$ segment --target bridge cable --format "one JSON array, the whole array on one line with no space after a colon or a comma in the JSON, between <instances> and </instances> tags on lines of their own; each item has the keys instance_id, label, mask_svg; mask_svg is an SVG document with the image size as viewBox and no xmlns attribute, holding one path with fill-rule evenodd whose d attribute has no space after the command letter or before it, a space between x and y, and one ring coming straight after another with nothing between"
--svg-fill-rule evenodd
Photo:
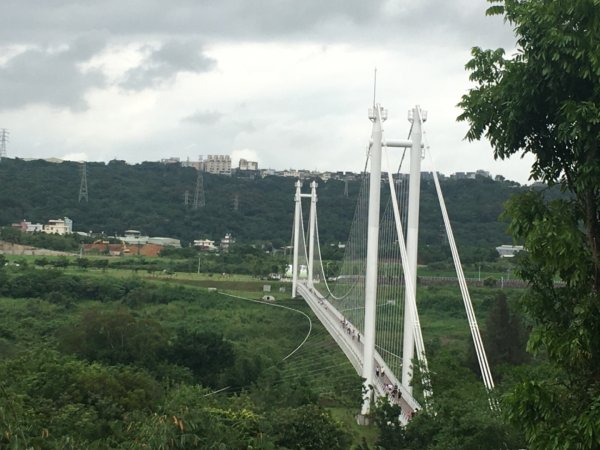
<instances>
[{"instance_id":1,"label":"bridge cable","mask_svg":"<svg viewBox=\"0 0 600 450\"><path fill-rule=\"evenodd\" d=\"M434 182L440 205L448 239L451 249L452 255L467 316L469 323L470 329L485 387L490 391L495 387L479 329L468 289L454 237L443 196L439 182L437 171L433 168ZM425 147L430 157L433 166L433 160L428 144Z\"/></svg>"},{"instance_id":2,"label":"bridge cable","mask_svg":"<svg viewBox=\"0 0 600 450\"><path fill-rule=\"evenodd\" d=\"M218 293L222 295L255 303L257 303L273 307L276 307L292 311L301 314L306 317L309 323L309 329L303 341L290 353L280 361L285 361L299 350L306 342L310 336L313 328L312 321L310 317L305 313L297 309L282 305L251 299L244 297L220 291Z\"/></svg>"},{"instance_id":3,"label":"bridge cable","mask_svg":"<svg viewBox=\"0 0 600 450\"><path fill-rule=\"evenodd\" d=\"M349 290L344 294L342 296L338 297L334 295L328 284L326 275L325 274L323 265L322 260L319 235L318 228L318 214L315 219L316 238L317 248L319 258L318 259L320 263L321 268L321 272L324 282L326 288L328 293L328 297L332 298L339 301L345 299L351 293L352 289L356 286L356 282L351 285Z\"/></svg>"},{"instance_id":4,"label":"bridge cable","mask_svg":"<svg viewBox=\"0 0 600 450\"><path fill-rule=\"evenodd\" d=\"M364 271L366 258L365 251L366 228L364 222L366 206L365 204L368 193L367 183L368 179L364 172L361 186L357 200L357 204L348 239L342 260L336 283L333 289L329 289L330 293L329 297L337 303L336 308L339 310L356 310L359 304L358 299L364 297L360 294L364 292ZM351 317L346 317L353 325L356 329L362 331L364 319L364 313L358 316L352 312Z\"/></svg>"},{"instance_id":5,"label":"bridge cable","mask_svg":"<svg viewBox=\"0 0 600 450\"><path fill-rule=\"evenodd\" d=\"M408 266L408 257L405 243L403 235L402 227L392 175L389 169L389 161L386 143L384 139L383 147L386 158L389 185L393 195L391 196L398 238L398 242L404 270L406 289L409 294L407 297L411 305L413 325L413 330L408 331L414 333L415 343L418 359L422 366L422 372L424 383L424 393L426 404L427 398L431 396L428 365L423 340L422 334L415 296L415 291L410 273L413 269Z\"/></svg>"}]
</instances>

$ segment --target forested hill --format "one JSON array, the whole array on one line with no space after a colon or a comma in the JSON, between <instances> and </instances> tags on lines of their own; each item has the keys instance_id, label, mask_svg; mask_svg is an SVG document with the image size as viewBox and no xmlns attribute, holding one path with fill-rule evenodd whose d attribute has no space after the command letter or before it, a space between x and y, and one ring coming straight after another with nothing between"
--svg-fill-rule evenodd
<instances>
[{"instance_id":1,"label":"forested hill","mask_svg":"<svg viewBox=\"0 0 600 450\"><path fill-rule=\"evenodd\" d=\"M74 220L74 230L104 232L110 235L129 229L137 229L148 235L180 238L184 243L201 238L219 239L228 231L241 241L271 241L276 247L290 243L293 213L294 179L274 176L253 180L242 178L204 174L205 207L195 210L184 205L184 192L189 190L189 200L193 202L197 173L195 169L150 162L132 165L116 160L107 163L87 163L89 202L78 202L82 165L73 162L51 163L41 160L3 159L0 165L0 226L24 219L35 222L66 216ZM487 253L496 246L510 241L505 232L505 225L497 220L504 202L510 194L523 189L511 182L497 182L490 179L480 178L474 180L446 180L442 185L458 243L468 254L477 247ZM360 182L349 182L349 197L344 197L344 182L331 180L327 182L319 181L319 230L322 243L345 242L354 213ZM445 253L442 221L432 182L424 181L422 185L421 239L424 259L437 259L438 252ZM236 195L238 199L238 210L233 209Z\"/></svg>"}]
</instances>

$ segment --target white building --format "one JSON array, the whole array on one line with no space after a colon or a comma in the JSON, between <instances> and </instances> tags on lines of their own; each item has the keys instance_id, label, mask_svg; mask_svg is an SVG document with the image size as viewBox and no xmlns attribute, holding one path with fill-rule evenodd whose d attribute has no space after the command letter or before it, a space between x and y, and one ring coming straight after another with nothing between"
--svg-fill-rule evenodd
<instances>
[{"instance_id":1,"label":"white building","mask_svg":"<svg viewBox=\"0 0 600 450\"><path fill-rule=\"evenodd\" d=\"M241 159L239 160L239 164L238 166L240 171L257 171L258 169L258 163L254 161L249 161L245 159Z\"/></svg>"},{"instance_id":2,"label":"white building","mask_svg":"<svg viewBox=\"0 0 600 450\"><path fill-rule=\"evenodd\" d=\"M14 228L18 229L23 232L42 232L44 226L40 223L34 223L24 220L20 221L22 222L17 223L13 223L11 226Z\"/></svg>"},{"instance_id":3,"label":"white building","mask_svg":"<svg viewBox=\"0 0 600 450\"><path fill-rule=\"evenodd\" d=\"M200 239L198 240L194 240L193 242L193 246L201 250L214 251L218 250L217 249L217 248L214 244L214 240L204 239Z\"/></svg>"},{"instance_id":4,"label":"white building","mask_svg":"<svg viewBox=\"0 0 600 450\"><path fill-rule=\"evenodd\" d=\"M235 243L235 239L232 237L231 233L226 233L226 234L220 243L220 247L222 251L227 252L231 246L231 245Z\"/></svg>"},{"instance_id":5,"label":"white building","mask_svg":"<svg viewBox=\"0 0 600 450\"><path fill-rule=\"evenodd\" d=\"M139 245L152 244L180 248L181 246L180 240L174 238L164 237L150 237L146 235L142 235L140 231L136 230L125 230L124 236L116 236L116 238L120 240L124 243L130 245Z\"/></svg>"},{"instance_id":6,"label":"white building","mask_svg":"<svg viewBox=\"0 0 600 450\"><path fill-rule=\"evenodd\" d=\"M134 244L142 245L143 244L147 244L150 236L143 236L140 231L136 230L125 230L124 236L116 236L118 239L127 244L133 245Z\"/></svg>"},{"instance_id":7,"label":"white building","mask_svg":"<svg viewBox=\"0 0 600 450\"><path fill-rule=\"evenodd\" d=\"M281 172L280 171L280 175L284 177L289 177L300 178L300 173L298 170L294 169L288 169Z\"/></svg>"},{"instance_id":8,"label":"white building","mask_svg":"<svg viewBox=\"0 0 600 450\"><path fill-rule=\"evenodd\" d=\"M42 232L44 227L41 223L36 223L26 222L26 232Z\"/></svg>"},{"instance_id":9,"label":"white building","mask_svg":"<svg viewBox=\"0 0 600 450\"><path fill-rule=\"evenodd\" d=\"M73 223L72 220L67 217L62 218L64 219L50 219L47 224L43 226L43 232L50 234L56 234L63 235L72 233L72 227Z\"/></svg>"},{"instance_id":10,"label":"white building","mask_svg":"<svg viewBox=\"0 0 600 450\"><path fill-rule=\"evenodd\" d=\"M204 171L212 174L231 175L231 159L229 155L208 155L202 163Z\"/></svg>"},{"instance_id":11,"label":"white building","mask_svg":"<svg viewBox=\"0 0 600 450\"><path fill-rule=\"evenodd\" d=\"M181 248L181 243L179 239L167 237L149 237L147 243L150 244L154 244L162 246L166 246L178 248Z\"/></svg>"},{"instance_id":12,"label":"white building","mask_svg":"<svg viewBox=\"0 0 600 450\"><path fill-rule=\"evenodd\" d=\"M261 177L263 178L267 176L272 176L276 175L276 171L273 169L262 169L260 172Z\"/></svg>"},{"instance_id":13,"label":"white building","mask_svg":"<svg viewBox=\"0 0 600 450\"><path fill-rule=\"evenodd\" d=\"M169 158L162 159L159 161L163 164L181 164L180 158L176 157L171 157Z\"/></svg>"},{"instance_id":14,"label":"white building","mask_svg":"<svg viewBox=\"0 0 600 450\"><path fill-rule=\"evenodd\" d=\"M498 247L496 247L496 249L499 254L501 258L511 258L515 256L517 252L523 251L524 247L523 246L507 245L502 245Z\"/></svg>"}]
</instances>

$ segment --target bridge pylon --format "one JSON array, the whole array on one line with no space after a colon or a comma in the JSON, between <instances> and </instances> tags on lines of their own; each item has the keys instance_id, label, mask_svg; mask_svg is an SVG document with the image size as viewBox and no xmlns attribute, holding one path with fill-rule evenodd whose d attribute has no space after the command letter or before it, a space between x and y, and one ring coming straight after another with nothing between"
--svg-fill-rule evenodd
<instances>
[{"instance_id":1,"label":"bridge pylon","mask_svg":"<svg viewBox=\"0 0 600 450\"><path fill-rule=\"evenodd\" d=\"M369 111L369 119L373 122L372 137L372 144L370 150L370 177L367 228L367 245L365 287L364 349L363 371L362 376L364 380L362 414L366 416L370 411L372 402L375 394L373 384L375 343L378 258L380 210L381 174L382 132L382 123L385 119L387 114L380 105L376 104L373 109Z\"/></svg>"},{"instance_id":2,"label":"bridge pylon","mask_svg":"<svg viewBox=\"0 0 600 450\"><path fill-rule=\"evenodd\" d=\"M317 198L316 189L319 185L313 180L310 185L311 189L311 193L310 195L311 201L309 221L309 245L308 266L307 270L308 278L308 283L309 287L314 288L313 267L314 269L314 256L316 224L316 210Z\"/></svg>"},{"instance_id":3,"label":"bridge pylon","mask_svg":"<svg viewBox=\"0 0 600 450\"><path fill-rule=\"evenodd\" d=\"M341 295L339 289L334 293L329 288L323 267L319 245L316 215L316 182L312 181L310 194L303 194L301 180L296 181L294 225L294 246L292 272L292 296L301 295L365 381L359 423L368 418L376 396L382 396L401 407L400 422L406 424L421 407L412 394L413 358L418 358L422 377L425 408L431 395L428 366L416 299L418 240L421 163L424 148L428 151L423 125L427 114L416 105L409 113L409 120L412 124L410 138L403 140L385 140L382 125L387 118L387 112L377 103L369 111L372 128L369 150L370 170L368 192L365 184L359 195L357 210L348 241L353 245L346 253L340 276L336 278L336 287L350 288ZM433 176L472 336L486 388L490 391L494 386L471 302L436 171ZM399 202L406 198L402 192L397 195L397 184L388 161L386 170L390 193L390 201L380 225L380 209L382 174L382 153L393 147L410 149L410 180L406 226L406 241ZM311 197L308 244L305 240L301 201L303 197ZM323 278L322 283L315 283L313 269L316 256ZM306 275L299 276L300 256L308 267ZM404 307L394 306L403 295ZM388 248L393 246L398 253L385 253ZM380 245L383 264L378 268ZM365 230L364 213L366 208L368 216ZM379 243L380 229L383 242ZM366 254L363 250L366 236ZM403 285L405 294L399 293ZM491 398L490 404L493 408L495 404Z\"/></svg>"},{"instance_id":4,"label":"bridge pylon","mask_svg":"<svg viewBox=\"0 0 600 450\"><path fill-rule=\"evenodd\" d=\"M420 107L416 106L409 113L409 120L412 124L411 142L409 190L406 247L413 292L408 292L408 285L405 294L404 330L413 330L413 318L412 303L409 296L416 299L418 242L419 226L420 192L422 149L422 127L423 115ZM413 333L408 332L404 334L402 361L402 377L401 381L404 387L412 394L412 372L411 367L415 352L415 341Z\"/></svg>"},{"instance_id":5,"label":"bridge pylon","mask_svg":"<svg viewBox=\"0 0 600 450\"><path fill-rule=\"evenodd\" d=\"M292 298L295 298L297 293L298 273L299 251L300 226L301 224L301 190L302 184L300 180L297 180L295 184L296 189L294 198L295 202L294 225L293 248L292 277Z\"/></svg>"},{"instance_id":6,"label":"bridge pylon","mask_svg":"<svg viewBox=\"0 0 600 450\"><path fill-rule=\"evenodd\" d=\"M300 236L303 236L302 211L301 198L306 197L311 198L310 214L309 221L309 250L307 268L307 282L309 287L313 288L314 248L316 229L316 208L317 198L316 189L319 185L314 181L310 183L311 190L310 194L301 194L302 181L298 180L295 184L296 189L295 196L295 201L293 249L292 278L292 298L296 298L299 274L299 258ZM303 238L303 249L306 250Z\"/></svg>"}]
</instances>

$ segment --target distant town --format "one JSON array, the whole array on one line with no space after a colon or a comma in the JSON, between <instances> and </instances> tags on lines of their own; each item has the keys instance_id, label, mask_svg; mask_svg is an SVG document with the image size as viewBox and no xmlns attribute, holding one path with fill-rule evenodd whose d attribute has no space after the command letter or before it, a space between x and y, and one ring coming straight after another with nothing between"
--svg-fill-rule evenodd
<instances>
[{"instance_id":1,"label":"distant town","mask_svg":"<svg viewBox=\"0 0 600 450\"><path fill-rule=\"evenodd\" d=\"M180 240L172 237L144 235L141 231L131 229L109 235L87 231L74 231L73 221L68 217L48 219L46 223L34 223L24 218L19 222L10 224L12 227L26 233L34 232L63 235L68 234L77 234L83 237L91 238L95 241L82 244L81 253L101 254L115 256L139 255L144 256L157 256L164 247L182 248ZM224 154L213 154L199 157L196 161L174 157L162 159L158 162L165 165L174 165L195 168L199 173L255 179L269 176L290 177L305 180L317 178L324 181L335 180L350 182L361 179L362 174L348 171L314 171L299 169L276 170L259 168L258 162L240 158L237 167L233 167L231 156ZM200 252L227 252L231 244L235 243L235 237L227 233L218 241L199 236L188 244ZM448 176L438 174L441 179L460 180L482 178L493 179L492 175L486 170L478 170L474 172L457 172ZM498 246L497 250L501 257L511 257L523 247L509 246ZM433 179L432 172L422 172L421 176L423 180ZM400 180L408 179L409 174L398 174L394 176ZM53 163L63 163L60 159L52 158L45 161ZM499 175L493 178L497 181L504 181L504 177Z\"/></svg>"},{"instance_id":2,"label":"distant town","mask_svg":"<svg viewBox=\"0 0 600 450\"><path fill-rule=\"evenodd\" d=\"M313 171L302 169L288 169L284 170L266 169L259 169L257 161L250 161L243 158L239 160L238 167L232 167L232 161L230 155L221 155L208 155L204 158L200 157L198 161L191 161L189 158L184 161L177 157L172 157L160 160L161 164L176 164L185 167L193 167L201 171L213 174L222 175L247 174L253 176L258 176L262 177L271 176L293 177L294 178L304 179L319 178L324 181L332 179L334 180L351 181L357 178L361 174L347 171ZM478 176L488 178L493 178L489 171L482 170L478 170L474 172L456 172L448 177L439 173L440 179L474 179ZM421 177L426 178L433 178L432 172L423 172ZM503 180L505 178L499 175L495 179ZM401 178L408 177L408 174L401 174Z\"/></svg>"},{"instance_id":3,"label":"distant town","mask_svg":"<svg viewBox=\"0 0 600 450\"><path fill-rule=\"evenodd\" d=\"M25 233L32 233L36 232L61 235L76 234L81 236L99 238L92 243L82 244L81 253L91 253L104 254L112 256L127 256L131 255L146 256L157 256L163 247L181 248L181 243L179 239L168 237L152 237L144 235L139 230L125 230L122 236L107 236L73 230L73 221L67 217L60 219L49 219L46 224L32 222L25 220L11 224L11 227ZM218 242L208 239L196 239L190 245L201 252L228 252L231 245L235 243L235 239L231 233L226 233L224 237Z\"/></svg>"},{"instance_id":4,"label":"distant town","mask_svg":"<svg viewBox=\"0 0 600 450\"><path fill-rule=\"evenodd\" d=\"M303 169L293 169L277 170L269 168L259 168L258 162L240 158L237 168L233 166L231 156L222 153L200 157L196 162L189 159L182 160L178 157L162 158L159 162L166 165L171 164L178 165L182 167L191 167L203 172L217 175L234 176L242 176L251 178L271 176L291 177L303 180L317 178L324 181L333 180L352 181L358 179L361 173L348 171L314 171ZM484 170L477 170L469 172L457 172L450 175L438 173L439 179L473 179L477 177L492 178L497 181L502 181L506 178L501 175L492 176L491 172ZM424 171L421 175L422 179L433 179L433 173ZM63 160L56 158L48 158L44 161L62 164ZM398 174L399 179L408 178L408 174Z\"/></svg>"}]
</instances>

